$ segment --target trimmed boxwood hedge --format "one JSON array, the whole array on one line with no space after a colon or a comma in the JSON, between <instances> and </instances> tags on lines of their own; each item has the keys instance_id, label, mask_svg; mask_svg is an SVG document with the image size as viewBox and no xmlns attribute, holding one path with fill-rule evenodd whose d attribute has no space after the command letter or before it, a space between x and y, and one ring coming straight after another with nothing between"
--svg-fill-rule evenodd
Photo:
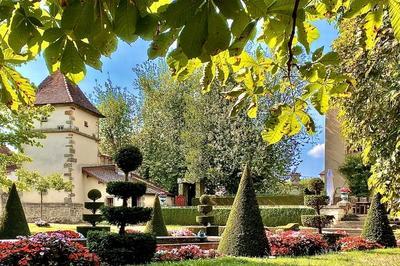
<instances>
[{"instance_id":1,"label":"trimmed boxwood hedge","mask_svg":"<svg viewBox=\"0 0 400 266\"><path fill-rule=\"evenodd\" d=\"M274 195L272 196L257 196L257 201L260 206L265 205L269 206L292 205L303 205L304 200L304 196L302 195ZM214 205L223 206L229 206L233 204L234 196L227 196L225 197L211 197L212 201L216 204ZM195 198L191 201L193 205L198 205L200 204L199 199L200 198Z\"/></svg>"},{"instance_id":2,"label":"trimmed boxwood hedge","mask_svg":"<svg viewBox=\"0 0 400 266\"><path fill-rule=\"evenodd\" d=\"M264 226L281 226L290 223L301 223L301 215L312 215L316 213L312 208L301 206L293 206L271 207L260 206L260 211ZM193 207L164 207L162 211L165 223L171 225L199 225L196 221L196 217L198 213L197 209L194 205ZM225 225L229 215L230 207L214 207L214 209L211 213L215 218L215 225Z\"/></svg>"}]
</instances>

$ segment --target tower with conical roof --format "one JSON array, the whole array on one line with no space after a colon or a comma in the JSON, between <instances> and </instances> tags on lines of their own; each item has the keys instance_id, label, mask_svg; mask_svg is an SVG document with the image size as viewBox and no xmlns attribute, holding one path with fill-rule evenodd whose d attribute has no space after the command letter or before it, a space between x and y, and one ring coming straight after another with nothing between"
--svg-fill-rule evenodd
<instances>
[{"instance_id":1,"label":"tower with conical roof","mask_svg":"<svg viewBox=\"0 0 400 266\"><path fill-rule=\"evenodd\" d=\"M70 179L74 185L73 193L63 193L50 191L45 197L43 201L58 204L80 204L86 200L85 180L82 177L82 167L90 165L95 165L100 163L98 141L99 143L99 136L98 123L100 118L104 117L88 99L77 85L64 76L60 71L57 71L49 76L39 85L37 93L35 105L39 106L49 104L55 108L50 117L41 121L35 127L45 134L46 138L41 141L42 147L35 147L29 146L25 147L25 153L34 160L25 166L30 170L36 170L45 175L55 173L59 173L63 175L65 179ZM22 201L34 203L38 201L38 196L36 192L24 192Z\"/></svg>"}]
</instances>

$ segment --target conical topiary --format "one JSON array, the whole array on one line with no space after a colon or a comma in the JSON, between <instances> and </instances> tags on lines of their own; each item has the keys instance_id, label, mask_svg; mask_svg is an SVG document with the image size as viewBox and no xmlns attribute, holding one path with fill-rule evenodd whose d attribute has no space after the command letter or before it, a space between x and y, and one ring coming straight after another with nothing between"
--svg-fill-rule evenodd
<instances>
[{"instance_id":1,"label":"conical topiary","mask_svg":"<svg viewBox=\"0 0 400 266\"><path fill-rule=\"evenodd\" d=\"M390 226L385 207L381 202L382 196L379 192L374 197L371 203L371 206L368 212L367 218L364 225L362 235L365 238L369 240L375 241L380 244L386 247L396 247L396 240L392 229Z\"/></svg>"},{"instance_id":2,"label":"conical topiary","mask_svg":"<svg viewBox=\"0 0 400 266\"><path fill-rule=\"evenodd\" d=\"M269 247L265 232L256 197L250 172L249 167L246 165L243 173L240 182L227 222L226 227L223 233L217 250L222 254L236 256L261 257L269 254Z\"/></svg>"},{"instance_id":3,"label":"conical topiary","mask_svg":"<svg viewBox=\"0 0 400 266\"><path fill-rule=\"evenodd\" d=\"M156 236L168 236L168 232L162 215L162 211L158 195L156 195L154 200L152 217L150 221L147 222L144 232L153 234Z\"/></svg>"},{"instance_id":4,"label":"conical topiary","mask_svg":"<svg viewBox=\"0 0 400 266\"><path fill-rule=\"evenodd\" d=\"M12 184L1 222L0 229L0 239L14 239L18 236L26 236L30 235L30 231L27 222L23 208L17 191L15 184Z\"/></svg>"}]
</instances>

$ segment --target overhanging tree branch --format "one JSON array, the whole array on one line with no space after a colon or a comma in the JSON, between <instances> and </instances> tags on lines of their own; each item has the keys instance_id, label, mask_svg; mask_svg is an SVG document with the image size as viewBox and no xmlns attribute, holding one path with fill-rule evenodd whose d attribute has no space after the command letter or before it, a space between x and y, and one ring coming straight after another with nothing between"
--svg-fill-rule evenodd
<instances>
[{"instance_id":1,"label":"overhanging tree branch","mask_svg":"<svg viewBox=\"0 0 400 266\"><path fill-rule=\"evenodd\" d=\"M300 2L300 0L295 0L294 6L292 14L292 19L293 23L292 24L292 28L288 43L288 49L289 57L287 63L288 74L288 78L291 84L291 71L293 62L293 58L294 56L292 48L293 42L295 35L296 26L297 14L298 9Z\"/></svg>"}]
</instances>

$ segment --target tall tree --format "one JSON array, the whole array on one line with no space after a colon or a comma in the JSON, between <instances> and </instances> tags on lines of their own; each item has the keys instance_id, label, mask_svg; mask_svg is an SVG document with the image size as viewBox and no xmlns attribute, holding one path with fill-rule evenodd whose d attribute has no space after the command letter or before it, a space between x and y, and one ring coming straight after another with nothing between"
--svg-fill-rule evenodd
<instances>
[{"instance_id":1,"label":"tall tree","mask_svg":"<svg viewBox=\"0 0 400 266\"><path fill-rule=\"evenodd\" d=\"M183 178L193 181L203 179L207 181L207 186L212 192L214 188L220 185L225 186L231 194L236 192L241 173L241 164L252 158L254 177L259 192L266 192L273 189L277 183L282 181L282 177L287 175L292 167L296 166L298 162L298 149L303 138L287 139L275 146L267 146L260 134L262 127L261 120L253 120L242 114L233 118L227 118L226 114L231 110L232 104L226 100L224 95L215 89L208 94L202 96L197 86L199 75L195 76L183 82L176 82L162 65L146 64L135 69L138 77L137 86L141 89L143 106L140 113L140 117L143 127L135 140L144 152L144 160L141 172L170 189L176 187L176 178ZM262 104L274 104L274 102L265 102Z\"/></svg>"},{"instance_id":2,"label":"tall tree","mask_svg":"<svg viewBox=\"0 0 400 266\"><path fill-rule=\"evenodd\" d=\"M132 143L132 135L135 131L135 123L134 121L137 110L137 102L134 95L125 88L122 88L113 84L109 78L103 85L97 84L94 89L93 99L98 109L105 117L99 121L100 149L102 153L112 156L120 149L125 146Z\"/></svg>"},{"instance_id":3,"label":"tall tree","mask_svg":"<svg viewBox=\"0 0 400 266\"><path fill-rule=\"evenodd\" d=\"M384 22L379 31L379 35L376 41L375 49L366 53L359 44L368 41L368 36L364 33L359 19L347 20L342 21L340 28L340 38L335 42L334 47L342 59L341 69L344 73L352 75L357 81L357 85L350 91L348 96L339 101L341 112L342 129L350 146L356 150L361 148L364 163L371 165L372 176L369 180L370 187L383 194L383 201L391 200L392 210L400 210L400 203L397 199L400 195L399 185L400 181L400 165L398 161L400 157L400 118L399 114L400 106L400 67L398 59L400 55L400 44L395 38L393 30L389 25L389 21L386 15Z\"/></svg>"}]
</instances>

